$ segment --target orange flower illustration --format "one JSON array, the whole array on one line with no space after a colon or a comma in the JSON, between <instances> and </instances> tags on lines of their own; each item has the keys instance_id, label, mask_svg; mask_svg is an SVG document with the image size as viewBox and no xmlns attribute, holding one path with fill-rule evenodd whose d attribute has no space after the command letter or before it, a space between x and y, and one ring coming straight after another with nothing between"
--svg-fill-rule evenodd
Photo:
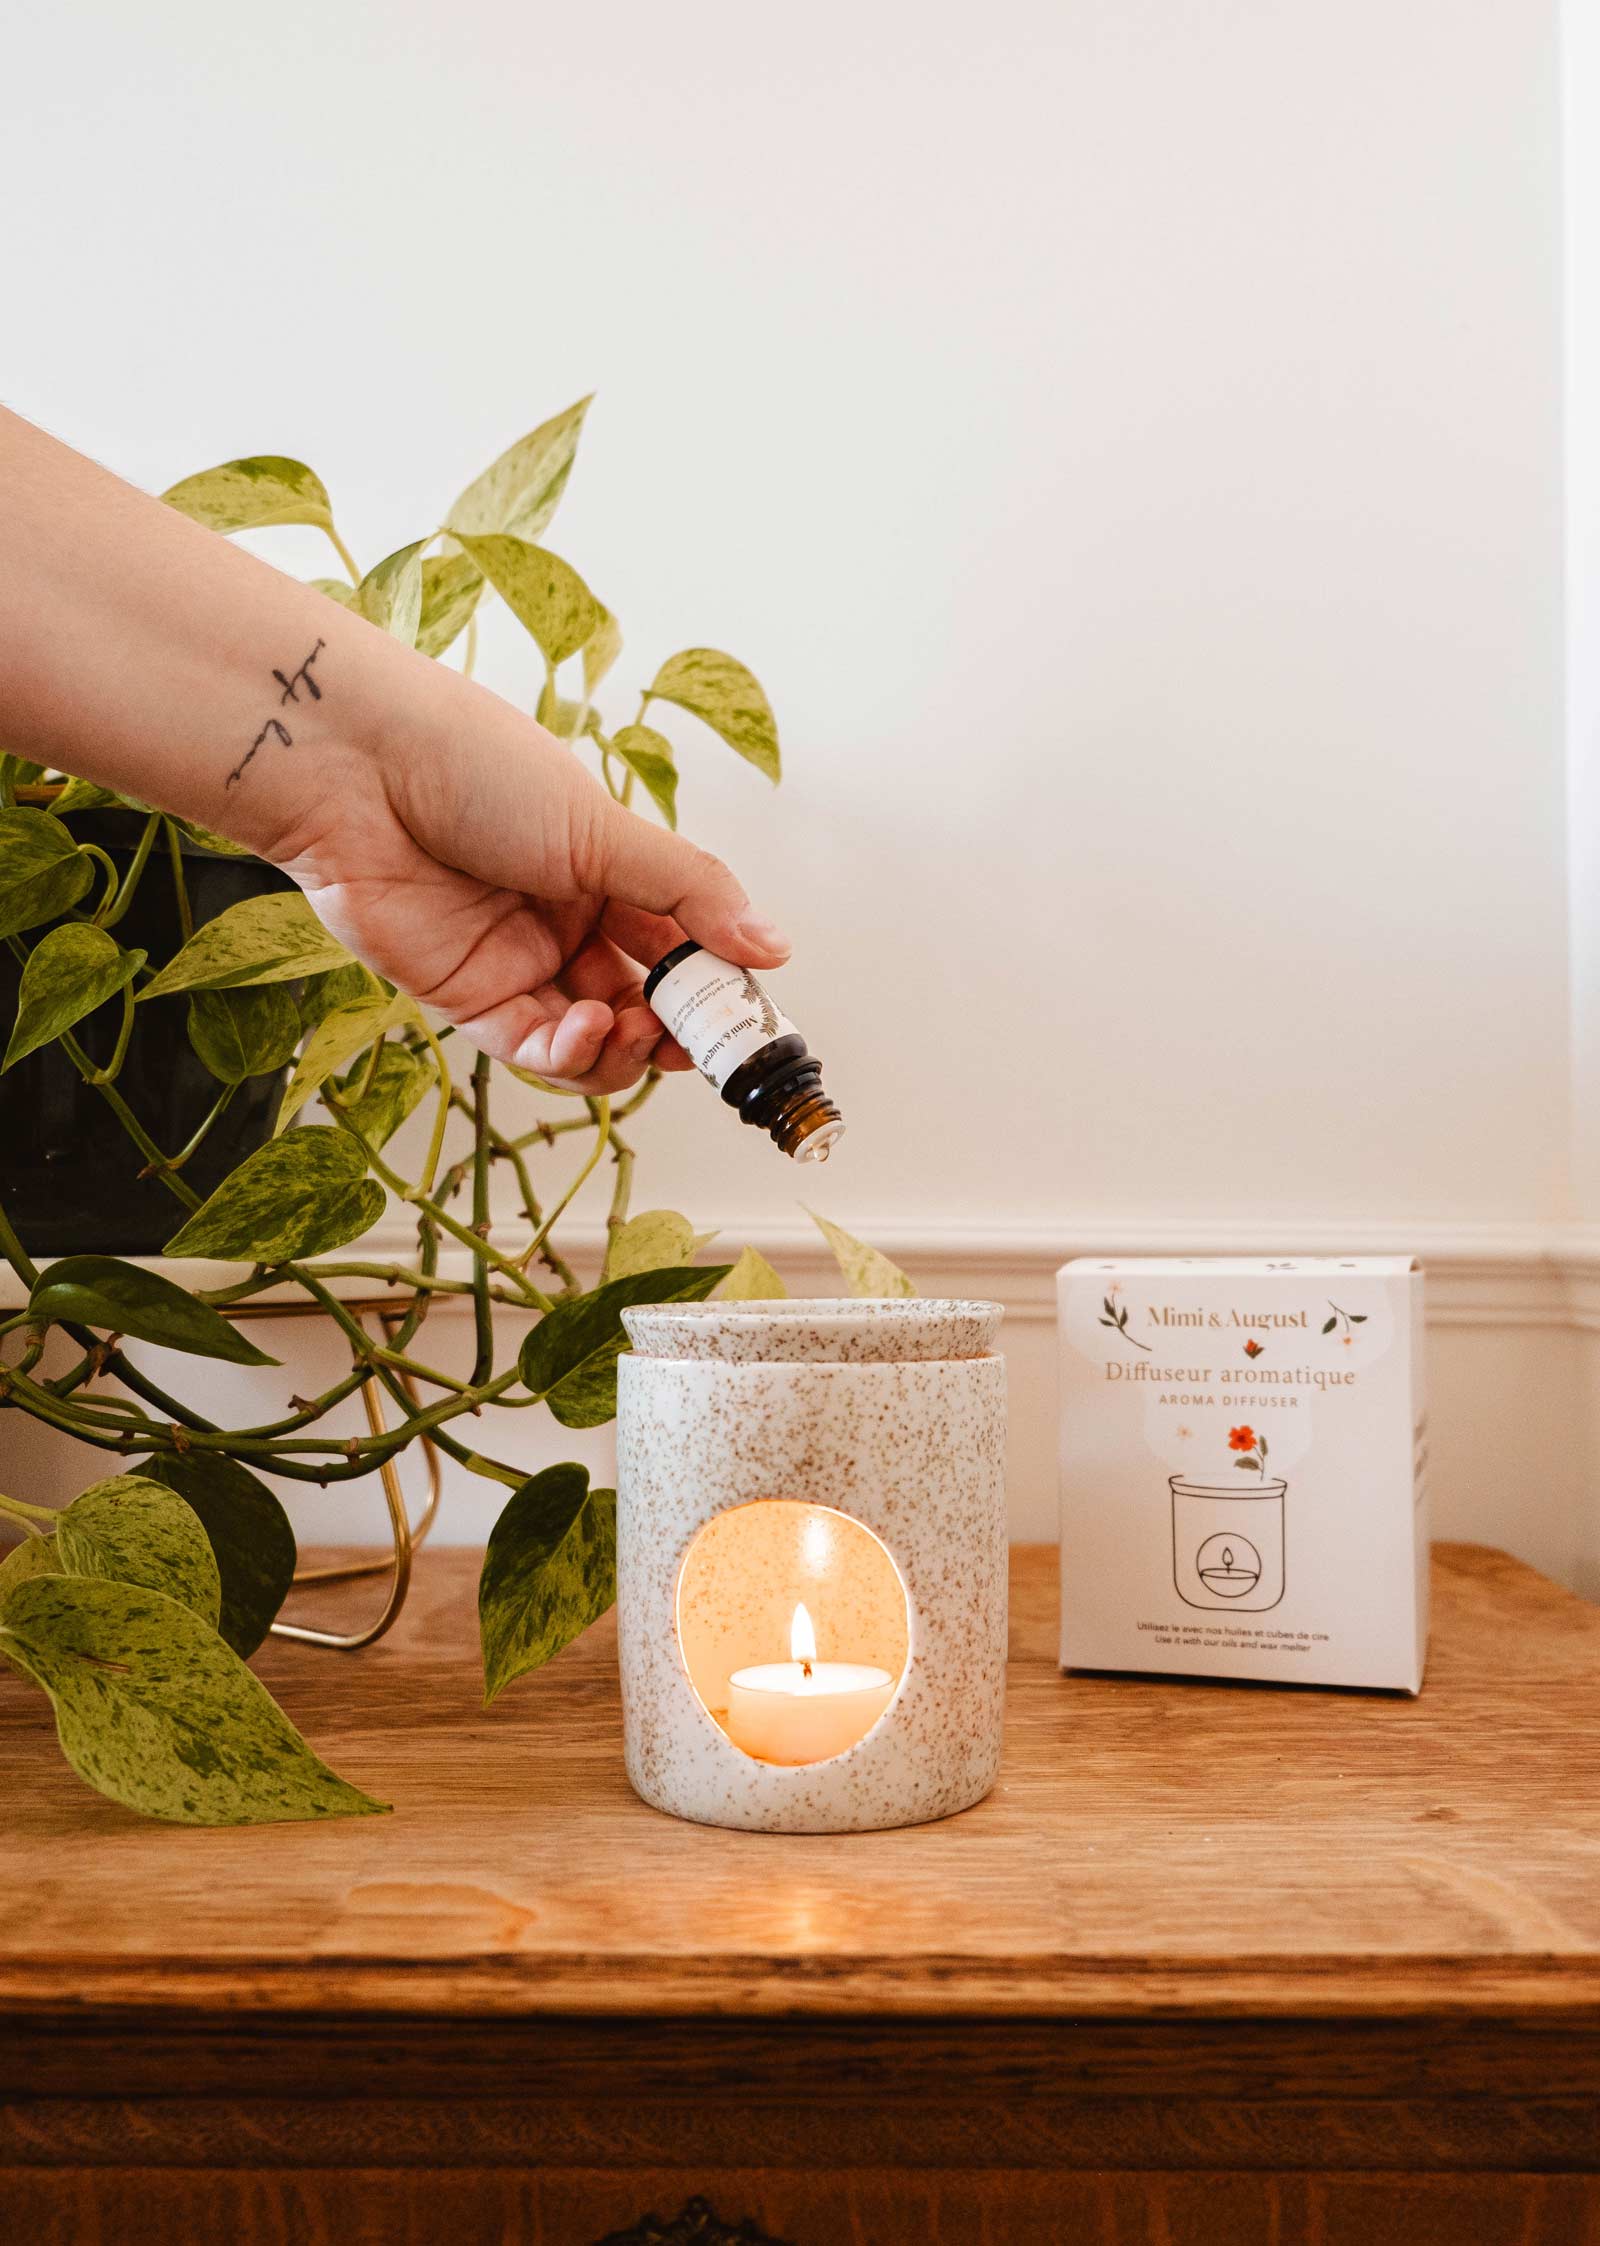
<instances>
[{"instance_id":1,"label":"orange flower illustration","mask_svg":"<svg viewBox=\"0 0 1600 2246\"><path fill-rule=\"evenodd\" d=\"M1247 1425L1231 1429L1229 1435L1229 1444L1231 1449L1242 1452L1253 1450L1256 1446L1256 1437L1254 1431Z\"/></svg>"},{"instance_id":2,"label":"orange flower illustration","mask_svg":"<svg viewBox=\"0 0 1600 2246\"><path fill-rule=\"evenodd\" d=\"M1245 1354L1252 1359L1263 1353L1263 1345L1251 1338L1244 1345Z\"/></svg>"}]
</instances>

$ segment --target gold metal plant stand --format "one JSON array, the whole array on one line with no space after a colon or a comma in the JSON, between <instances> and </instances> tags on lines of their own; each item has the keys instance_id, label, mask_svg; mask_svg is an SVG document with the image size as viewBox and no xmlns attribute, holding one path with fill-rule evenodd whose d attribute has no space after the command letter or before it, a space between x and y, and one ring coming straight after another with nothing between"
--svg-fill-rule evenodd
<instances>
[{"instance_id":1,"label":"gold metal plant stand","mask_svg":"<svg viewBox=\"0 0 1600 2246\"><path fill-rule=\"evenodd\" d=\"M321 1586L385 1575L390 1578L383 1608L367 1627L346 1634L302 1624L274 1621L272 1635L340 1651L355 1651L377 1642L392 1626L406 1601L414 1556L424 1543L438 1511L442 1480L439 1452L427 1433L415 1438L427 1466L428 1497L416 1524L411 1524L395 1458L386 1458L378 1468L391 1526L392 1550L382 1558L297 1569L292 1582L297 1587ZM318 1303L296 1302L246 1302L224 1308L237 1321L328 1316ZM390 1298L351 1300L342 1306L362 1324L375 1317L390 1344L407 1313ZM381 1383L375 1370L368 1373L359 1387L370 1431L376 1436L387 1432ZM413 1401L419 1401L411 1375L397 1369L397 1377Z\"/></svg>"}]
</instances>

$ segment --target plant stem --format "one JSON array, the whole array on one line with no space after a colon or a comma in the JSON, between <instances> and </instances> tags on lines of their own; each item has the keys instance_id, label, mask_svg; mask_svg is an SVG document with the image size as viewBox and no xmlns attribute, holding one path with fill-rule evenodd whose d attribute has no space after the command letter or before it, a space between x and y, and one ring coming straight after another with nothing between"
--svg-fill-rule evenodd
<instances>
[{"instance_id":1,"label":"plant stem","mask_svg":"<svg viewBox=\"0 0 1600 2246\"><path fill-rule=\"evenodd\" d=\"M474 1137L472 1168L472 1220L474 1232L486 1239L489 1223L490 1144L489 1091L491 1062L488 1055L480 1052L475 1058L472 1081L472 1098ZM489 1265L481 1259L474 1264L473 1283L474 1294L475 1356L471 1382L480 1384L492 1374L494 1354L492 1308L489 1298Z\"/></svg>"},{"instance_id":2,"label":"plant stem","mask_svg":"<svg viewBox=\"0 0 1600 2246\"><path fill-rule=\"evenodd\" d=\"M571 1203L602 1157L610 1136L610 1105L608 1097L585 1098L596 1129L596 1145L563 1197L537 1232L520 1260L518 1268L524 1270L542 1246L551 1229Z\"/></svg>"},{"instance_id":3,"label":"plant stem","mask_svg":"<svg viewBox=\"0 0 1600 2246\"><path fill-rule=\"evenodd\" d=\"M29 1505L21 1501L0 1495L0 1512L26 1525L38 1522L49 1522L53 1524L57 1516L52 1509Z\"/></svg>"},{"instance_id":4,"label":"plant stem","mask_svg":"<svg viewBox=\"0 0 1600 2246\"><path fill-rule=\"evenodd\" d=\"M109 911L99 924L108 930L115 927L126 914L145 869L156 835L163 822L160 813L152 813L147 820L132 859Z\"/></svg>"},{"instance_id":5,"label":"plant stem","mask_svg":"<svg viewBox=\"0 0 1600 2246\"><path fill-rule=\"evenodd\" d=\"M123 1010L117 1038L111 1057L103 1069L95 1071L96 1084L108 1084L114 1081L122 1067L133 1027L135 1008L134 994L131 982L123 985L121 994Z\"/></svg>"},{"instance_id":6,"label":"plant stem","mask_svg":"<svg viewBox=\"0 0 1600 2246\"><path fill-rule=\"evenodd\" d=\"M86 1082L92 1085L113 1109L130 1137L145 1156L152 1169L191 1212L201 1206L201 1196L193 1192L182 1179L167 1173L165 1157L135 1116L113 1084L97 1081L97 1072L70 1031L62 1031L58 1041Z\"/></svg>"},{"instance_id":7,"label":"plant stem","mask_svg":"<svg viewBox=\"0 0 1600 2246\"><path fill-rule=\"evenodd\" d=\"M352 586L360 586L361 573L351 554L333 524L331 520L322 526L346 571Z\"/></svg>"},{"instance_id":8,"label":"plant stem","mask_svg":"<svg viewBox=\"0 0 1600 2246\"><path fill-rule=\"evenodd\" d=\"M163 820L182 937L186 944L194 934L194 921L182 864L181 843L177 825L170 818Z\"/></svg>"}]
</instances>

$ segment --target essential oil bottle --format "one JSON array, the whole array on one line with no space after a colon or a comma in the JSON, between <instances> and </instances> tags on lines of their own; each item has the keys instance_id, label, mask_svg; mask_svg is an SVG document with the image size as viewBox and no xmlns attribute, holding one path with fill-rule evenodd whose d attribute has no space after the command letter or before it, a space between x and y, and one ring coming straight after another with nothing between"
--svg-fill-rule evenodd
<instances>
[{"instance_id":1,"label":"essential oil bottle","mask_svg":"<svg viewBox=\"0 0 1600 2246\"><path fill-rule=\"evenodd\" d=\"M804 1037L778 1009L749 970L730 964L691 940L675 948L658 962L645 981L644 998L724 1102L737 1109L743 1122L765 1129L779 1148L796 1161L825 1161L845 1129L840 1113L822 1088L820 1062L809 1054Z\"/></svg>"}]
</instances>

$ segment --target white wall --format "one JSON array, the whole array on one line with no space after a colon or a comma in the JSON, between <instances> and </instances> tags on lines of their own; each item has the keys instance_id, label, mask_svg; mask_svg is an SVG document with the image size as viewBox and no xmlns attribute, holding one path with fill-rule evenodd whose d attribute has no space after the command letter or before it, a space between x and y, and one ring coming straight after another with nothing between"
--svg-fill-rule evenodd
<instances>
[{"instance_id":1,"label":"white wall","mask_svg":"<svg viewBox=\"0 0 1600 2246\"><path fill-rule=\"evenodd\" d=\"M726 644L762 673L782 720L789 774L780 795L685 724L685 824L728 857L799 940L783 997L823 1055L852 1133L815 1197L855 1229L909 1238L957 1225L979 1243L1187 1225L1401 1231L1542 1226L1577 1213L1571 1200L1562 639L1561 244L1556 0L1007 0L761 8L714 0L590 7L291 0L246 14L189 0L87 1L13 24L0 103L8 401L148 485L250 449L310 458L368 560L417 533L505 440L591 386L601 393L554 538L624 618L636 679L679 644ZM793 1224L796 1178L690 1083L649 1115L640 1193L738 1233ZM533 671L502 616L485 649L490 681L526 696ZM1032 1360L1017 1404L1042 1476L1049 1376ZM1488 1366L1458 1394L1468 1415L1512 1409ZM1514 1491L1503 1502L1505 1541L1552 1542ZM288 533L271 550L324 566Z\"/></svg>"}]
</instances>

